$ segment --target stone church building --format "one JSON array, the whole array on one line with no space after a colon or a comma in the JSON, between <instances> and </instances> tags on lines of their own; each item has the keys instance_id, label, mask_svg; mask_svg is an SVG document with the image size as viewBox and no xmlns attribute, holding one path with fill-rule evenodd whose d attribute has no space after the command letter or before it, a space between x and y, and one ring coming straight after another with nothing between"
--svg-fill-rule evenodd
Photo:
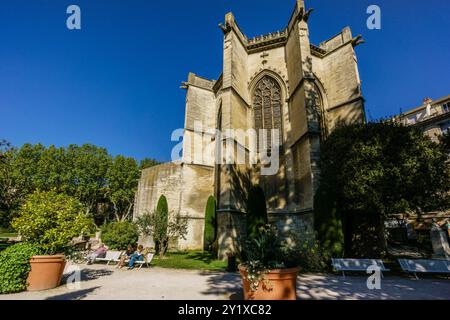
<instances>
[{"instance_id":1,"label":"stone church building","mask_svg":"<svg viewBox=\"0 0 450 320\"><path fill-rule=\"evenodd\" d=\"M135 202L134 216L153 211L160 196L165 195L168 201L170 214L180 214L188 219L188 233L185 240L178 240L178 249L199 249L203 247L203 237L205 208L208 197L212 195L216 197L219 257L224 258L228 251L233 251L237 244L237 240L245 231L246 200L250 185L259 185L265 193L269 221L277 226L280 233L291 231L312 238L314 212L313 199L318 181L318 170L317 165L321 142L339 123L361 122L365 120L364 107L355 48L362 41L360 36L354 37L348 27L333 37L317 45L310 43L308 21L312 16L312 10L305 8L304 0L296 0L294 10L285 29L253 38L247 37L239 27L232 13L226 14L224 23L219 25L223 33L223 70L217 80L209 80L191 73L183 86L186 90L186 103L183 142L183 153L180 160L143 170ZM213 143L217 156L224 157L219 152L225 144L231 142L248 153L247 143L229 137L218 140L207 128L223 129L280 129L279 172L273 176L260 174L260 164L218 164L213 157L196 157L197 144ZM194 123L201 123L209 139L195 140L198 130L194 131Z\"/></svg>"}]
</instances>

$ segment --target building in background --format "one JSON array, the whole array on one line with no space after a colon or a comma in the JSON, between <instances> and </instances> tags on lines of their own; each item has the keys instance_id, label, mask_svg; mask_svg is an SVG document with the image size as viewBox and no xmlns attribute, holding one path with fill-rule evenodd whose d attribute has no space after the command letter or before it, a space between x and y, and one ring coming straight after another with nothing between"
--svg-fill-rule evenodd
<instances>
[{"instance_id":1,"label":"building in background","mask_svg":"<svg viewBox=\"0 0 450 320\"><path fill-rule=\"evenodd\" d=\"M445 133L450 131L450 95L436 100L429 98L424 99L423 104L420 106L405 112L396 117L396 120L399 121L405 125L412 126L419 128L434 141L438 141L440 136Z\"/></svg>"}]
</instances>

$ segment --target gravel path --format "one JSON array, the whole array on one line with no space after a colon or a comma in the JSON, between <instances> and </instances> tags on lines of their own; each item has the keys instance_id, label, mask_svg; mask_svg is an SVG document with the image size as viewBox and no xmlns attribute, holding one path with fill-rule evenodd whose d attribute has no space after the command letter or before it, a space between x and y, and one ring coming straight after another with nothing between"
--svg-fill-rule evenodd
<instances>
[{"instance_id":1,"label":"gravel path","mask_svg":"<svg viewBox=\"0 0 450 320\"><path fill-rule=\"evenodd\" d=\"M79 265L81 272L81 280L72 287L73 274L72 265L67 267L65 275L63 280L64 284L55 289L39 292L25 292L8 295L0 295L0 300L9 299L69 299L73 300L82 299L116 299L197 300L241 299L241 280L238 273L207 272L188 270L165 269L154 267L147 269L129 271L125 270L118 270L111 266L101 265ZM450 280L433 278L415 280L404 277L387 276L381 283L381 290L368 290L366 284L367 278L362 275L343 278L335 275L306 274L299 277L298 286L298 299L444 299L450 299Z\"/></svg>"}]
</instances>

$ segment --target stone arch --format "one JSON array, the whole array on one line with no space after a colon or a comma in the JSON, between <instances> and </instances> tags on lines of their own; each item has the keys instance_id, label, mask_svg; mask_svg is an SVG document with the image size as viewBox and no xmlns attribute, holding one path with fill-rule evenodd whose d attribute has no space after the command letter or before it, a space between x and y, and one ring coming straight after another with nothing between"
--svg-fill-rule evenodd
<instances>
[{"instance_id":1,"label":"stone arch","mask_svg":"<svg viewBox=\"0 0 450 320\"><path fill-rule=\"evenodd\" d=\"M278 129L280 133L278 155L279 165L277 173L273 175L260 175L261 164L256 165L254 173L257 183L264 192L266 198L268 211L274 212L285 206L286 200L287 188L284 141L286 141L285 128L287 128L287 103L286 99L287 95L287 89L284 81L278 74L271 70L263 70L253 78L250 84L249 89L251 100L251 110L255 128L257 132L258 142L258 148L260 148L259 129ZM267 136L267 145L272 146L269 136ZM267 150L269 154L273 150Z\"/></svg>"},{"instance_id":2,"label":"stone arch","mask_svg":"<svg viewBox=\"0 0 450 320\"><path fill-rule=\"evenodd\" d=\"M318 77L314 75L314 80L312 83L313 88L316 95L317 101L316 101L318 120L320 128L319 128L321 135L321 139L324 140L328 136L329 132L329 125L328 121L329 121L327 114L328 104L326 97L326 91L324 87Z\"/></svg>"},{"instance_id":3,"label":"stone arch","mask_svg":"<svg viewBox=\"0 0 450 320\"><path fill-rule=\"evenodd\" d=\"M281 88L283 101L287 100L286 99L289 95L289 89L284 78L286 77L282 76L281 76L276 72L272 70L268 69L264 69L260 71L259 71L254 75L251 78L251 80L249 84L249 92L251 93L253 92L256 85L264 76L269 76L276 80Z\"/></svg>"},{"instance_id":4,"label":"stone arch","mask_svg":"<svg viewBox=\"0 0 450 320\"><path fill-rule=\"evenodd\" d=\"M283 135L284 121L284 99L286 92L282 81L278 80L275 73L269 70L265 70L252 80L250 88L251 102L254 128L255 128L259 137L259 129L278 129L280 134L280 146L282 146L284 139ZM268 134L268 144L270 147L271 138Z\"/></svg>"},{"instance_id":5,"label":"stone arch","mask_svg":"<svg viewBox=\"0 0 450 320\"><path fill-rule=\"evenodd\" d=\"M246 232L248 239L258 234L258 229L268 223L267 204L264 190L259 186L255 185L249 189L247 205L246 211Z\"/></svg>"}]
</instances>

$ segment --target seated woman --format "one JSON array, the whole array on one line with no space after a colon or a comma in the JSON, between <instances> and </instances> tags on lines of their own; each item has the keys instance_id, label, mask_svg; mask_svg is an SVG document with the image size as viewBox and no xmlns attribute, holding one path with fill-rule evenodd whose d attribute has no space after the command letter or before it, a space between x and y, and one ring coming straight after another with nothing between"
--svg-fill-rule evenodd
<instances>
[{"instance_id":1,"label":"seated woman","mask_svg":"<svg viewBox=\"0 0 450 320\"><path fill-rule=\"evenodd\" d=\"M144 261L145 255L147 254L147 250L144 250L144 248L142 245L138 245L138 247L135 253L130 258L128 270L130 270L134 268L134 265L136 261Z\"/></svg>"},{"instance_id":2,"label":"seated woman","mask_svg":"<svg viewBox=\"0 0 450 320\"><path fill-rule=\"evenodd\" d=\"M104 258L108 249L107 248L104 244L101 244L99 248L92 253L90 254L86 257L87 263L88 264L92 264L95 260L97 258Z\"/></svg>"},{"instance_id":3,"label":"seated woman","mask_svg":"<svg viewBox=\"0 0 450 320\"><path fill-rule=\"evenodd\" d=\"M121 255L119 263L115 267L121 269L125 264L127 262L125 261L130 259L134 252L134 249L132 245L128 245L127 250Z\"/></svg>"}]
</instances>

